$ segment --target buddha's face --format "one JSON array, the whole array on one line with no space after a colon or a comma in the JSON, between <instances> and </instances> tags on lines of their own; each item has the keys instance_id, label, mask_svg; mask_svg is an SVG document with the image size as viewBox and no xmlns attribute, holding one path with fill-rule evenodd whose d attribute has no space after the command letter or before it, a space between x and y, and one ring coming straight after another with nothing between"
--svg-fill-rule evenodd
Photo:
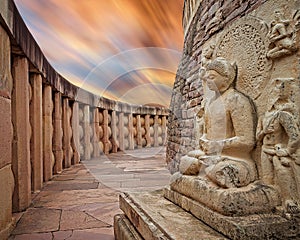
<instances>
[{"instance_id":1,"label":"buddha's face","mask_svg":"<svg viewBox=\"0 0 300 240\"><path fill-rule=\"evenodd\" d=\"M213 91L218 91L222 92L226 90L227 90L228 86L229 88L230 83L228 77L223 76L214 70L208 70L206 74L206 79L205 77L207 84L208 88Z\"/></svg>"}]
</instances>

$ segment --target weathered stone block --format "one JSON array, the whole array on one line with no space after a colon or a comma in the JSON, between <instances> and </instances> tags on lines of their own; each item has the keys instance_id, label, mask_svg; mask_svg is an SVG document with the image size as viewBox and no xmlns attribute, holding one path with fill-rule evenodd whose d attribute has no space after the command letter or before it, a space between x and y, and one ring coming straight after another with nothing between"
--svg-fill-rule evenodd
<instances>
[{"instance_id":1,"label":"weathered stone block","mask_svg":"<svg viewBox=\"0 0 300 240\"><path fill-rule=\"evenodd\" d=\"M11 163L12 159L11 160L12 148L12 144L13 132L11 120L11 100L1 97L0 98L0 133L1 137L0 146L0 150L1 154L0 159L0 168L1 168Z\"/></svg>"},{"instance_id":2,"label":"weathered stone block","mask_svg":"<svg viewBox=\"0 0 300 240\"><path fill-rule=\"evenodd\" d=\"M12 198L14 187L14 179L11 168L10 164L0 169L0 183L1 181L0 188L1 195L0 202L0 239L5 239L8 237L14 226L14 221L12 218Z\"/></svg>"}]
</instances>

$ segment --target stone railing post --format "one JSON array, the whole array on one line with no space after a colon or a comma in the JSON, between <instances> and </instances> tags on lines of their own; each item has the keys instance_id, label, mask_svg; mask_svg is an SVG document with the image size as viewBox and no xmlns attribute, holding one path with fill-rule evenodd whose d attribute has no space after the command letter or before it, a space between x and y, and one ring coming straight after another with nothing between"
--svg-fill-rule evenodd
<instances>
[{"instance_id":1,"label":"stone railing post","mask_svg":"<svg viewBox=\"0 0 300 240\"><path fill-rule=\"evenodd\" d=\"M129 145L129 150L134 150L134 128L133 119L133 115L131 112L128 116L128 129L129 133L128 137Z\"/></svg>"},{"instance_id":2,"label":"stone railing post","mask_svg":"<svg viewBox=\"0 0 300 240\"><path fill-rule=\"evenodd\" d=\"M103 140L104 150L104 154L109 154L109 147L110 149L109 144L110 146L109 142L109 138L108 121L109 121L108 118L108 114L109 114L107 109L104 109L103 112Z\"/></svg>"},{"instance_id":3,"label":"stone railing post","mask_svg":"<svg viewBox=\"0 0 300 240\"><path fill-rule=\"evenodd\" d=\"M167 138L167 116L162 116L162 136L163 144L166 144Z\"/></svg>"},{"instance_id":4,"label":"stone railing post","mask_svg":"<svg viewBox=\"0 0 300 240\"><path fill-rule=\"evenodd\" d=\"M121 151L124 151L125 150L124 135L124 114L125 113L121 112L119 114L119 120L118 124L119 132L119 139L118 137L119 143L119 147Z\"/></svg>"},{"instance_id":5,"label":"stone railing post","mask_svg":"<svg viewBox=\"0 0 300 240\"><path fill-rule=\"evenodd\" d=\"M72 118L71 122L72 126L72 134L73 136L71 146L72 144L73 152L73 162L74 164L78 164L80 161L80 152L79 154L80 145L79 126L79 106L78 102L73 102L72 111Z\"/></svg>"},{"instance_id":6,"label":"stone railing post","mask_svg":"<svg viewBox=\"0 0 300 240\"><path fill-rule=\"evenodd\" d=\"M151 143L150 130L150 116L148 113L145 117L145 132L146 130L145 135L146 143L146 147L151 147Z\"/></svg>"},{"instance_id":7,"label":"stone railing post","mask_svg":"<svg viewBox=\"0 0 300 240\"><path fill-rule=\"evenodd\" d=\"M69 168L71 165L71 160L72 154L70 148L71 150L71 146L70 135L71 135L70 128L70 117L71 119L69 108L69 99L67 98L63 98L63 109L62 113L63 121L63 141L64 163L64 168Z\"/></svg>"},{"instance_id":8,"label":"stone railing post","mask_svg":"<svg viewBox=\"0 0 300 240\"><path fill-rule=\"evenodd\" d=\"M1 134L0 149L1 154L0 157L0 191L1 195L0 206L0 239L7 239L10 233L13 229L12 212L12 199L14 188L14 177L12 171L12 143L13 137L12 114L12 108L11 91L12 87L11 64L11 53L10 42L9 37L3 28L0 25L0 59L1 57L0 66L0 107L1 111L0 120L0 130Z\"/></svg>"},{"instance_id":9,"label":"stone railing post","mask_svg":"<svg viewBox=\"0 0 300 240\"><path fill-rule=\"evenodd\" d=\"M96 158L100 156L99 139L99 115L98 108L94 108L93 111L93 121L92 128L94 133L93 136L93 157Z\"/></svg>"},{"instance_id":10,"label":"stone railing post","mask_svg":"<svg viewBox=\"0 0 300 240\"><path fill-rule=\"evenodd\" d=\"M118 146L117 129L117 118L116 111L112 111L111 119L111 123L112 139L112 152L115 153L118 151Z\"/></svg>"},{"instance_id":11,"label":"stone railing post","mask_svg":"<svg viewBox=\"0 0 300 240\"><path fill-rule=\"evenodd\" d=\"M53 174L54 157L53 155L52 148L53 150L52 144L53 132L52 117L53 107L52 94L52 90L51 86L47 85L45 85L43 91L43 160L44 158L43 165L43 169L44 181L48 181L52 178Z\"/></svg>"},{"instance_id":12,"label":"stone railing post","mask_svg":"<svg viewBox=\"0 0 300 240\"><path fill-rule=\"evenodd\" d=\"M31 167L32 191L36 191L42 189L43 177L43 137L42 104L42 78L40 74L31 74L30 81L32 89L32 96L30 104L30 123L32 127L31 142L30 146L31 160Z\"/></svg>"},{"instance_id":13,"label":"stone railing post","mask_svg":"<svg viewBox=\"0 0 300 240\"><path fill-rule=\"evenodd\" d=\"M142 148L142 136L141 117L142 116L138 115L136 116L137 122L137 148Z\"/></svg>"},{"instance_id":14,"label":"stone railing post","mask_svg":"<svg viewBox=\"0 0 300 240\"><path fill-rule=\"evenodd\" d=\"M154 147L158 147L159 146L158 137L158 130L159 124L158 117L160 116L156 115L155 114L154 121Z\"/></svg>"},{"instance_id":15,"label":"stone railing post","mask_svg":"<svg viewBox=\"0 0 300 240\"><path fill-rule=\"evenodd\" d=\"M29 81L28 62L26 58L18 56L13 58L13 66L12 71L14 88L12 98L12 120L14 128L13 151L12 161L13 171L15 178L15 188L13 198L13 211L23 211L28 207L31 201L31 175L30 152L30 133L29 108Z\"/></svg>"},{"instance_id":16,"label":"stone railing post","mask_svg":"<svg viewBox=\"0 0 300 240\"><path fill-rule=\"evenodd\" d=\"M89 160L91 157L90 140L90 109L89 105L84 105L83 110L83 119L84 137L84 141L83 146L84 144L84 160Z\"/></svg>"},{"instance_id":17,"label":"stone railing post","mask_svg":"<svg viewBox=\"0 0 300 240\"><path fill-rule=\"evenodd\" d=\"M62 172L62 168L63 168L62 164L63 160L63 150L62 146L63 146L62 140L63 136L62 121L62 101L61 94L60 92L56 92L54 98L54 117L53 122L54 124L53 129L54 127L53 138L53 151L55 159L54 172L56 174Z\"/></svg>"}]
</instances>

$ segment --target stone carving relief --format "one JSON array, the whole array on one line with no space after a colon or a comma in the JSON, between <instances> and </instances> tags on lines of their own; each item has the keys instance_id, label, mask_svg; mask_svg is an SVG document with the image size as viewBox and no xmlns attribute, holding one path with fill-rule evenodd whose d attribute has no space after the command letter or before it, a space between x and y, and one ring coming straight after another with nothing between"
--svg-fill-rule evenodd
<instances>
[{"instance_id":1,"label":"stone carving relief","mask_svg":"<svg viewBox=\"0 0 300 240\"><path fill-rule=\"evenodd\" d=\"M277 70L275 79L272 67L276 59L290 57L297 52L299 22L300 16L298 10L294 15L293 20L285 20L281 11L276 10L274 20L269 26L260 19L252 17L245 17L234 24L223 34L219 38L216 44L211 44L202 54L199 76L204 89L207 85L207 89L215 94L208 96L204 90L204 99L199 107L199 111L196 117L196 137L199 141L199 148L182 157L179 166L179 181L171 183L171 188L188 196L193 196L193 189L185 190L189 185L190 178L180 178L180 176L189 175L194 176L200 192L210 189L207 193L210 197L219 189L228 190L227 194L232 195L233 200L238 206L239 196L234 194L243 192L247 201L255 196L251 201L255 206L257 199L266 199L258 184L268 189L267 198L276 200L268 200L262 204L269 204L269 208L264 207L258 201L253 213L268 211L276 206L279 211L288 214L300 214L300 81L293 75L285 76L293 71L285 70L282 78ZM212 207L217 209L223 202L218 200ZM205 197L196 196L198 202L206 202ZM249 186L253 186L253 193L248 193ZM280 67L277 61L275 67Z\"/></svg>"},{"instance_id":2,"label":"stone carving relief","mask_svg":"<svg viewBox=\"0 0 300 240\"><path fill-rule=\"evenodd\" d=\"M297 49L296 45L295 22L290 20L285 19L282 11L278 9L274 11L274 19L271 23L270 26L270 30L268 35L269 45L269 50L267 54L267 57L273 59L289 55L296 51ZM298 18L298 16L296 13L295 17Z\"/></svg>"},{"instance_id":3,"label":"stone carving relief","mask_svg":"<svg viewBox=\"0 0 300 240\"><path fill-rule=\"evenodd\" d=\"M266 39L267 39L268 29L267 24L255 18L250 17L246 17L231 27L231 29L222 35L216 47L216 51L215 53L217 57L224 57L230 61L234 61L238 63L238 68L239 77L236 83L236 89L254 99L258 98L270 78L270 69L273 63L267 58L268 46Z\"/></svg>"},{"instance_id":4,"label":"stone carving relief","mask_svg":"<svg viewBox=\"0 0 300 240\"><path fill-rule=\"evenodd\" d=\"M284 207L287 212L292 213L299 212L300 188L300 132L299 127L300 119L297 105L293 100L293 98L299 89L296 84L297 80L281 78L274 80L275 86L274 91L274 95L271 95L270 106L263 116L260 117L257 127L256 138L262 144L261 157L261 179L264 184L271 185L276 185L279 187L282 197Z\"/></svg>"}]
</instances>

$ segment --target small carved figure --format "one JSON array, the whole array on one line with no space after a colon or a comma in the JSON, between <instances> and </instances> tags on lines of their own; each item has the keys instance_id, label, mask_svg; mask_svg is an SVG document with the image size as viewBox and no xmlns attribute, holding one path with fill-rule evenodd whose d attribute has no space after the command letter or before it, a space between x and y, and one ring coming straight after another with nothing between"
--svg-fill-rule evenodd
<instances>
[{"instance_id":1,"label":"small carved figure","mask_svg":"<svg viewBox=\"0 0 300 240\"><path fill-rule=\"evenodd\" d=\"M300 143L299 116L297 108L290 98L290 94L292 91L292 87L291 87L293 79L276 79L275 84L276 82L275 90L277 91L278 99L272 104L270 108L259 120L257 128L257 139L262 142L261 165L261 175L262 182L268 185L275 185L279 187L282 197L285 210L289 213L295 213L300 211L299 205L300 183L300 156L299 147Z\"/></svg>"},{"instance_id":2,"label":"small carved figure","mask_svg":"<svg viewBox=\"0 0 300 240\"><path fill-rule=\"evenodd\" d=\"M208 88L217 93L205 109L204 116L205 124L204 133L200 140L200 150L194 151L181 159L180 168L180 173L187 174L196 173L201 170L196 167L204 166L206 175L209 179L220 186L225 188L245 186L256 179L256 169L250 153L254 146L254 121L255 113L252 104L248 98L234 88L234 82L236 78L236 66L231 64L225 58L217 58L207 65L205 78ZM193 166L193 171L187 166Z\"/></svg>"},{"instance_id":3,"label":"small carved figure","mask_svg":"<svg viewBox=\"0 0 300 240\"><path fill-rule=\"evenodd\" d=\"M199 77L202 81L203 76L204 78L205 73L205 69L206 67L211 61L214 49L215 49L215 45L210 45L209 47L203 50L201 57L201 64L199 72Z\"/></svg>"},{"instance_id":4,"label":"small carved figure","mask_svg":"<svg viewBox=\"0 0 300 240\"><path fill-rule=\"evenodd\" d=\"M293 52L297 50L296 45L295 37L293 33L289 29L291 24L291 20L285 20L283 16L283 13L279 10L275 10L275 17L274 15L275 20L271 22L271 27L269 35L270 47L270 49L267 54L267 57L273 59L292 54Z\"/></svg>"}]
</instances>

